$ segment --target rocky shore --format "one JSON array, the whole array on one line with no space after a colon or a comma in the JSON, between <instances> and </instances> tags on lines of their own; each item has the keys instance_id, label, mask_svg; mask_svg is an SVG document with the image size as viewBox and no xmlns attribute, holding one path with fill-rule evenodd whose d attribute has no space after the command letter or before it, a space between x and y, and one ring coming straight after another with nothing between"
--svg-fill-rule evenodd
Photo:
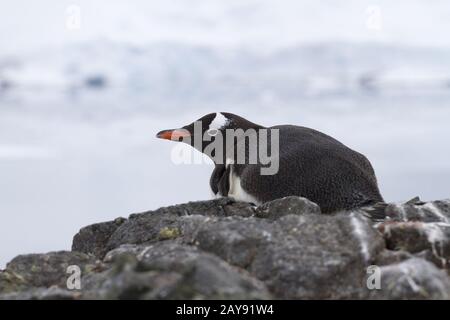
<instances>
[{"instance_id":1,"label":"rocky shore","mask_svg":"<svg viewBox=\"0 0 450 320\"><path fill-rule=\"evenodd\" d=\"M12 260L0 274L0 299L450 299L450 200L423 202L416 198L403 204L388 204L384 209L387 219L375 222L365 217L370 208L333 214L322 214L319 207L306 199L298 197L287 197L256 207L227 198L176 205L84 227L73 238L72 250L37 254L20 255Z\"/></svg>"}]
</instances>

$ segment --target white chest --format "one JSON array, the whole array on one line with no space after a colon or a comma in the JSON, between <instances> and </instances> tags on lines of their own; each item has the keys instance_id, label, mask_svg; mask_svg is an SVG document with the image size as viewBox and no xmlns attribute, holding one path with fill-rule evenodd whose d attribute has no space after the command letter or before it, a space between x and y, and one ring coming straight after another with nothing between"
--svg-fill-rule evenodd
<instances>
[{"instance_id":1,"label":"white chest","mask_svg":"<svg viewBox=\"0 0 450 320\"><path fill-rule=\"evenodd\" d=\"M258 205L262 203L259 201L253 196L248 193L242 188L241 183L241 179L233 172L233 168L232 165L230 169L229 180L229 187L228 196L232 198L237 201L252 203L256 205ZM223 196L218 193L218 194L214 195L215 198Z\"/></svg>"}]
</instances>

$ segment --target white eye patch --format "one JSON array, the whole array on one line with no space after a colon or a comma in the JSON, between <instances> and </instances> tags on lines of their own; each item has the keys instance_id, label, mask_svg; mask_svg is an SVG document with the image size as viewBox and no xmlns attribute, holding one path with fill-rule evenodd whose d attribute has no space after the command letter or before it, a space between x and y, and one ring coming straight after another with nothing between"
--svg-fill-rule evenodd
<instances>
[{"instance_id":1,"label":"white eye patch","mask_svg":"<svg viewBox=\"0 0 450 320\"><path fill-rule=\"evenodd\" d=\"M219 130L223 128L228 124L230 120L227 118L221 113L216 113L216 115L214 119L209 126L209 130L213 130L214 129Z\"/></svg>"}]
</instances>

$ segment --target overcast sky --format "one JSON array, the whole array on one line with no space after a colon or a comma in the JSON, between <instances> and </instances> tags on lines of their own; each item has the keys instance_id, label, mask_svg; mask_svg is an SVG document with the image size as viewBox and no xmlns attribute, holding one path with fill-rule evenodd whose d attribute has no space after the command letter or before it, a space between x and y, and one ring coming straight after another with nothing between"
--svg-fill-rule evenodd
<instances>
[{"instance_id":1,"label":"overcast sky","mask_svg":"<svg viewBox=\"0 0 450 320\"><path fill-rule=\"evenodd\" d=\"M253 46L267 49L304 43L335 41L357 42L376 41L386 43L433 46L449 46L450 42L444 32L450 30L450 6L447 0L422 1L416 0L381 0L377 1L355 0L330 0L326 1L306 0L261 1L251 0L189 0L156 1L140 0L127 1L113 0L42 0L38 1L18 0L0 0L0 40L1 54L54 45L62 45L104 37L119 41L131 42L139 45L157 41L203 44L219 46ZM81 20L80 28L66 28L68 18L76 13L73 8L79 8Z\"/></svg>"}]
</instances>

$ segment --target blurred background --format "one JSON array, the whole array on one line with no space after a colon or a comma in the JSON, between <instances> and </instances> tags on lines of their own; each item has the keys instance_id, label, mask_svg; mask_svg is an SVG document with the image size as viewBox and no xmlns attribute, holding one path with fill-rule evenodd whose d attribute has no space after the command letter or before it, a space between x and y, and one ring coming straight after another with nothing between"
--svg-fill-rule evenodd
<instances>
[{"instance_id":1,"label":"blurred background","mask_svg":"<svg viewBox=\"0 0 450 320\"><path fill-rule=\"evenodd\" d=\"M449 197L450 175L450 39L450 3L446 0L378 0L287 0L281 1L231 0L149 1L89 0L67 1L63 0L15 1L0 0L0 268L16 254L69 249L73 235L83 226L167 205L209 198L209 179L212 164L175 165L171 160L172 143L154 138L157 131L187 124L209 112L231 111L263 125L294 124L312 127L331 135L367 156L375 167L382 193L387 201L403 201L418 195L427 200Z\"/></svg>"}]
</instances>

